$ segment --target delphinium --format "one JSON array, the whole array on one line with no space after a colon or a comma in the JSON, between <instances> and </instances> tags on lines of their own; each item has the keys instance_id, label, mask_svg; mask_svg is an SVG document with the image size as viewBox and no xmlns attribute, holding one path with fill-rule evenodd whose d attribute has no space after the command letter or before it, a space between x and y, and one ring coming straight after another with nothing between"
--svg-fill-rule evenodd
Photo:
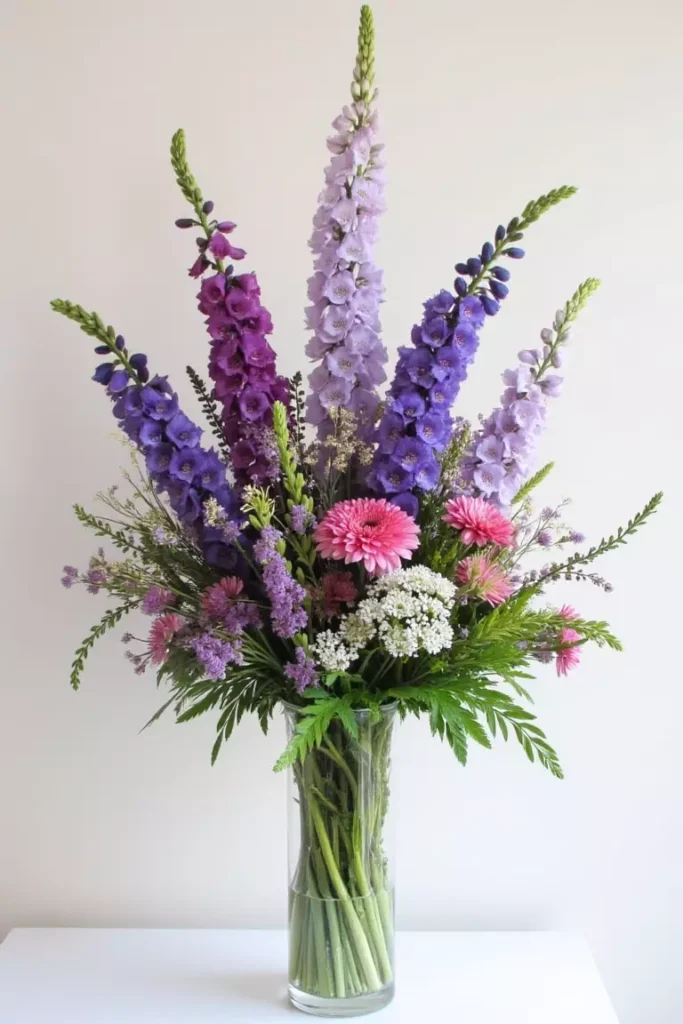
<instances>
[{"instance_id":1,"label":"delphinium","mask_svg":"<svg viewBox=\"0 0 683 1024\"><path fill-rule=\"evenodd\" d=\"M547 399L560 395L563 377L551 371L562 367L563 349L569 340L572 325L590 297L599 287L598 279L590 278L580 285L570 300L556 313L552 327L541 330L542 349L525 349L518 354L519 364L513 369L505 370L503 377L506 388L501 398L501 404L483 423L474 435L460 468L461 485L468 493L485 496L492 503L507 507L533 472L538 437L545 423Z\"/></svg>"},{"instance_id":2,"label":"delphinium","mask_svg":"<svg viewBox=\"0 0 683 1024\"><path fill-rule=\"evenodd\" d=\"M178 396L165 376L149 375L147 356L141 353L129 355L124 338L98 316L66 300L52 301L52 309L76 322L84 332L98 340L95 353L109 356L109 361L97 367L92 379L105 388L120 428L143 453L149 475L157 489L167 494L172 510L197 539L209 563L229 569L234 567L238 559L237 550L226 539L225 530L230 529L238 513L238 504L234 492L227 479L225 465L214 449L205 449L200 442L202 430L180 410ZM204 503L211 498L220 506L223 523L208 525L204 516Z\"/></svg>"},{"instance_id":3,"label":"delphinium","mask_svg":"<svg viewBox=\"0 0 683 1024\"><path fill-rule=\"evenodd\" d=\"M522 214L496 229L493 242L484 242L479 255L457 264L454 293L444 290L425 302L422 322L414 326L411 333L412 347L400 347L396 372L377 432L378 446L370 482L374 489L416 516L419 508L418 495L435 489L440 479L439 455L451 439L454 425L451 408L478 348L480 331L487 317L495 315L508 292L509 269L500 262L503 258L514 260L524 257L524 250L517 245L527 228L545 212L575 192L574 187L564 186L528 203Z\"/></svg>"},{"instance_id":4,"label":"delphinium","mask_svg":"<svg viewBox=\"0 0 683 1024\"><path fill-rule=\"evenodd\" d=\"M176 219L176 225L183 229L199 229L204 233L196 239L199 254L189 273L194 278L200 278L199 309L204 316L211 341L209 375L214 384L214 396L222 405L222 424L231 467L238 483L257 482L275 478L278 466L272 433L272 408L276 399L288 403L288 385L286 379L276 375L276 354L265 337L274 330L270 313L261 303L258 279L254 273L235 274L232 261L242 261L247 251L234 245L229 238L236 226L233 222L210 219L215 203L204 198L189 167L183 130L178 130L173 137L171 148L172 165L182 193L194 209L195 217Z\"/></svg>"},{"instance_id":5,"label":"delphinium","mask_svg":"<svg viewBox=\"0 0 683 1024\"><path fill-rule=\"evenodd\" d=\"M387 377L384 369L387 353L380 339L379 305L383 296L382 273L372 260L378 233L378 217L384 208L384 173L378 134L377 92L374 88L374 35L372 13L366 6L361 11L357 58L351 88L352 102L332 124L337 133L327 141L332 157L325 171L325 186L320 195L310 245L315 257L315 273L308 281L308 296L312 303L306 312L307 326L314 332L306 347L307 354L319 363L309 378L312 393L309 398L307 416L324 439L333 429L331 410L344 406L354 414L362 433L368 434L378 402L377 388Z\"/></svg>"}]
</instances>

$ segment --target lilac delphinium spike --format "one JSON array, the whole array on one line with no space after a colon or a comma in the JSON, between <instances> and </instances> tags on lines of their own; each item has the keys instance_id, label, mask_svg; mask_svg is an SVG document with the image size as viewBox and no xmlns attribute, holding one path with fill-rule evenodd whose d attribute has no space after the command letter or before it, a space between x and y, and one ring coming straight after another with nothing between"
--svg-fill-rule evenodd
<instances>
[{"instance_id":1,"label":"lilac delphinium spike","mask_svg":"<svg viewBox=\"0 0 683 1024\"><path fill-rule=\"evenodd\" d=\"M235 521L239 513L239 501L227 481L225 466L215 451L203 448L200 443L201 430L179 409L178 397L165 376L149 377L146 355L129 355L123 337L106 327L99 316L65 300L54 300L51 304L53 309L78 323L83 331L98 339L97 354L109 353L112 362L99 366L93 379L105 386L113 404L113 411L122 430L142 451L148 472L157 489L167 494L171 506L178 517L195 535L209 563L227 569L233 568L238 560L238 551L227 542L223 530L205 525L202 506L213 498L229 520Z\"/></svg>"},{"instance_id":2,"label":"lilac delphinium spike","mask_svg":"<svg viewBox=\"0 0 683 1024\"><path fill-rule=\"evenodd\" d=\"M481 428L474 436L460 466L459 491L481 496L501 507L507 507L533 472L538 437L545 424L547 400L561 394L562 376L548 371L561 365L561 350L570 337L570 326L589 298L599 287L598 279L590 278L582 283L563 309L557 312L552 329L545 327L541 333L542 349L522 350L518 355L520 363L516 368L504 371L503 378L506 388L501 398L501 404L482 424Z\"/></svg>"},{"instance_id":3,"label":"lilac delphinium spike","mask_svg":"<svg viewBox=\"0 0 683 1024\"><path fill-rule=\"evenodd\" d=\"M208 219L213 210L213 202L204 200L187 162L184 133L180 129L173 137L171 148L172 165L182 192L194 208L196 218L182 218L175 223L180 228L198 228L204 234L197 238L198 258L190 270L191 277L202 277L197 306L204 316L211 342L209 374L214 383L214 396L223 406L222 418L226 440L230 447L231 467L238 484L257 483L276 478L279 466L276 449L272 441L272 408L275 400L288 404L288 382L276 374L275 353L265 337L274 330L270 314L260 301L260 289L256 275L252 273L234 274L234 266L225 260L241 261L246 255L246 251L233 245L228 238L236 226L233 222Z\"/></svg>"},{"instance_id":4,"label":"lilac delphinium spike","mask_svg":"<svg viewBox=\"0 0 683 1024\"><path fill-rule=\"evenodd\" d=\"M498 262L503 257L515 260L524 257L524 251L517 245L526 229L546 211L575 192L574 187L564 186L528 204L522 214L496 229L494 242L485 242L479 255L457 265L453 293L443 290L425 303L422 323L414 326L411 333L412 347L400 347L396 373L389 391L385 412L377 431L378 447L369 481L371 487L416 517L419 509L418 494L434 489L439 479L439 463L436 455L449 443L455 425L450 411L478 348L479 332L487 317L495 315L508 292L509 270Z\"/></svg>"},{"instance_id":5,"label":"lilac delphinium spike","mask_svg":"<svg viewBox=\"0 0 683 1024\"><path fill-rule=\"evenodd\" d=\"M327 141L333 155L325 173L325 187L320 195L310 245L315 257L315 273L308 281L308 296L312 303L306 312L307 326L314 332L306 347L307 355L320 363L309 377L312 392L307 403L307 420L316 425L322 439L333 430L329 409L344 406L354 413L363 433L368 433L379 400L376 389L386 378L384 364L388 355L380 339L379 305L383 296L382 273L373 262L373 251L378 235L378 216L384 209L384 172L380 154L383 147L377 143L378 117L374 104L377 94L374 88L373 22L370 8L362 7L357 55L351 90L353 101L333 123L337 134Z\"/></svg>"}]
</instances>

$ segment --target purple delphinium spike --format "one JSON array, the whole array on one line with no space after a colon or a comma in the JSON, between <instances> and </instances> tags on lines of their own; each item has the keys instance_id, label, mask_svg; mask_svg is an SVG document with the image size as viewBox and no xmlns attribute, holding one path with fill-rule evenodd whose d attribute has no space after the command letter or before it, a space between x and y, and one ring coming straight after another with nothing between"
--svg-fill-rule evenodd
<instances>
[{"instance_id":1,"label":"purple delphinium spike","mask_svg":"<svg viewBox=\"0 0 683 1024\"><path fill-rule=\"evenodd\" d=\"M182 228L196 225L204 232L196 240L199 255L189 272L192 277L201 278L198 308L204 316L211 342L209 374L214 383L214 396L221 403L225 437L231 450L231 467L238 485L263 482L276 477L279 466L272 438L272 409L275 401L289 402L288 381L276 374L274 351L265 338L274 330L270 314L260 301L260 288L255 273L234 274L232 264L225 265L226 260L236 261L244 259L247 251L235 246L228 238L236 228L235 222L207 218L213 213L214 203L204 200L187 163L184 133L180 130L174 135L171 150L172 163L182 192L194 208L196 220L181 219L175 223ZM108 371L98 368L98 373L106 375Z\"/></svg>"},{"instance_id":2,"label":"purple delphinium spike","mask_svg":"<svg viewBox=\"0 0 683 1024\"><path fill-rule=\"evenodd\" d=\"M417 494L432 490L439 481L439 466L436 454L445 448L452 436L454 424L451 408L478 348L480 331L488 316L495 315L508 289L501 283L510 277L508 270L493 264L502 255L511 255L505 248L512 229L497 229L495 245L485 242L480 255L457 265L453 293L444 289L425 302L422 322L414 326L411 333L412 347L400 347L396 373L388 394L385 411L377 433L379 443L369 480L372 489L416 514L418 507ZM409 462L405 456L406 444L410 452Z\"/></svg>"},{"instance_id":3,"label":"purple delphinium spike","mask_svg":"<svg viewBox=\"0 0 683 1024\"><path fill-rule=\"evenodd\" d=\"M379 445L368 481L372 489L407 509L419 509L416 494L434 489L440 476L434 465L434 453L446 447L452 435L454 424L450 411L478 347L478 333L488 316L495 316L506 296L510 271L497 262L502 258L521 259L525 251L514 244L522 239L524 231L545 212L576 192L573 187L563 186L527 204L520 216L512 219L507 226L499 225L495 232L495 243L485 241L479 255L457 264L453 292L443 290L425 303L422 323L413 327L411 338L414 348L401 347L395 378L390 388L383 419L378 428ZM395 448L404 437L422 440L421 457L409 471L399 464L394 455ZM423 422L429 416L428 437L424 431ZM386 429L386 419L391 419L391 430Z\"/></svg>"},{"instance_id":4,"label":"purple delphinium spike","mask_svg":"<svg viewBox=\"0 0 683 1024\"><path fill-rule=\"evenodd\" d=\"M320 194L310 246L315 256L315 273L308 281L308 296L312 303L306 310L306 323L313 333L306 347L307 354L320 365L308 377L312 393L307 400L307 418L324 438L333 428L329 410L343 405L355 413L362 432L368 435L379 399L376 389L386 378L384 366L388 355L380 340L379 306L383 295L382 274L373 261L373 249L377 240L379 214L385 209L382 146L377 143L378 116L373 104L377 94L373 89L372 20L368 7L363 10L359 39L359 50L352 88L353 103L332 123L337 134L327 141L333 155L325 171L325 187Z\"/></svg>"},{"instance_id":5,"label":"purple delphinium spike","mask_svg":"<svg viewBox=\"0 0 683 1024\"><path fill-rule=\"evenodd\" d=\"M552 328L544 328L541 332L542 349L527 349L518 353L519 365L501 375L506 387L501 398L500 407L493 411L473 437L459 467L459 479L455 488L460 492L483 497L502 508L507 507L533 472L538 438L545 424L547 400L560 395L563 377L547 372L561 364L560 350L570 338L570 324L600 283L591 277L579 287L563 309L557 312Z\"/></svg>"},{"instance_id":6,"label":"purple delphinium spike","mask_svg":"<svg viewBox=\"0 0 683 1024\"><path fill-rule=\"evenodd\" d=\"M233 276L222 269L203 279L198 297L200 311L207 317L206 322L211 341L209 374L214 383L214 396L223 405L222 419L226 438L231 450L231 467L238 484L263 482L274 478L278 471L277 453L271 435L273 403L278 400L288 405L289 390L286 379L276 375L275 352L265 338L272 330L272 321L268 311L260 303L260 288L255 274L249 273Z\"/></svg>"},{"instance_id":7,"label":"purple delphinium spike","mask_svg":"<svg viewBox=\"0 0 683 1024\"><path fill-rule=\"evenodd\" d=\"M192 531L210 564L233 570L238 562L238 550L229 543L223 530L206 525L203 518L203 505L210 498L214 498L228 520L236 521L239 513L239 502L226 478L225 467L214 451L203 448L199 441L202 431L179 408L178 397L165 377L155 376L149 379L146 356L138 354L134 364L120 335L108 343L113 360L111 375L96 375L96 380L105 387L113 403L113 411L123 432L134 442L144 455L147 470L157 490L166 493L172 508L180 520ZM75 321L91 335L95 326L103 334L96 335L106 342L108 337L100 320L80 307L61 300L54 300L53 308ZM118 380L118 376L123 377L123 387Z\"/></svg>"}]
</instances>

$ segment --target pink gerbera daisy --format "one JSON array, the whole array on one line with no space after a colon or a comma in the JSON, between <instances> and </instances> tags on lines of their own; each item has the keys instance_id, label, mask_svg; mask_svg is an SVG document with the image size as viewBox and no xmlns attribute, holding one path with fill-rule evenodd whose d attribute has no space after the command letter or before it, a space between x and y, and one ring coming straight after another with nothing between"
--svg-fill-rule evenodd
<instances>
[{"instance_id":1,"label":"pink gerbera daisy","mask_svg":"<svg viewBox=\"0 0 683 1024\"><path fill-rule=\"evenodd\" d=\"M484 554L476 554L462 560L457 566L455 578L458 583L469 588L473 595L486 601L493 606L500 604L512 594L514 588L506 575L499 565L491 561Z\"/></svg>"},{"instance_id":2,"label":"pink gerbera daisy","mask_svg":"<svg viewBox=\"0 0 683 1024\"><path fill-rule=\"evenodd\" d=\"M154 664L163 664L167 658L169 645L174 636L183 628L185 621L180 615L169 613L155 619L150 630L149 641L150 658Z\"/></svg>"},{"instance_id":3,"label":"pink gerbera daisy","mask_svg":"<svg viewBox=\"0 0 683 1024\"><path fill-rule=\"evenodd\" d=\"M314 532L317 550L322 557L343 560L347 563L362 561L368 572L378 575L400 568L401 559L410 559L414 550L418 547L419 528L412 517L397 506L384 499L363 498L339 502L331 508Z\"/></svg>"},{"instance_id":4,"label":"pink gerbera daisy","mask_svg":"<svg viewBox=\"0 0 683 1024\"><path fill-rule=\"evenodd\" d=\"M442 519L460 531L463 544L483 546L489 543L508 548L513 543L515 530L513 523L496 508L484 499L461 496L446 503L446 511Z\"/></svg>"},{"instance_id":5,"label":"pink gerbera daisy","mask_svg":"<svg viewBox=\"0 0 683 1024\"><path fill-rule=\"evenodd\" d=\"M557 652L556 661L556 668L558 676L565 675L580 662L580 648L577 646L568 646ZM581 636L577 631L572 628L563 628L560 632L560 642L563 644L574 644L581 640Z\"/></svg>"}]
</instances>

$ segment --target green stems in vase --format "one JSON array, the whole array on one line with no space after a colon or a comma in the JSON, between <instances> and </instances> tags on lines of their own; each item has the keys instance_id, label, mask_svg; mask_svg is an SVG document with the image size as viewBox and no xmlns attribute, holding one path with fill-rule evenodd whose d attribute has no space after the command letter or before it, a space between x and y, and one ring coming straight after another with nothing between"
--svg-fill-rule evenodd
<instances>
[{"instance_id":1,"label":"green stems in vase","mask_svg":"<svg viewBox=\"0 0 683 1024\"><path fill-rule=\"evenodd\" d=\"M389 806L390 743L394 712L391 705L373 721L368 710L355 712L359 734L353 738L339 721L333 724L321 745L292 767L290 786L290 987L295 1002L303 1008L322 1013L328 1001L352 1000L357 1013L357 997L367 997L369 1003L389 1001L393 990L393 890L387 846L387 817ZM295 731L299 709L289 706L286 711L290 733Z\"/></svg>"}]
</instances>

